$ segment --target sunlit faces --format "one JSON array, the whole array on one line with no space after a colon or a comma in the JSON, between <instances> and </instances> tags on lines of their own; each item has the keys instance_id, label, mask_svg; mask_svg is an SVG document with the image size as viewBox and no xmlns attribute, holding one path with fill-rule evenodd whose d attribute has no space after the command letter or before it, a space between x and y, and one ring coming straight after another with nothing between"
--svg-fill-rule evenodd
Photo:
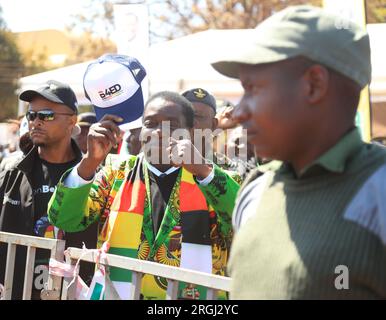
<instances>
[{"instance_id":1,"label":"sunlit faces","mask_svg":"<svg viewBox=\"0 0 386 320\"><path fill-rule=\"evenodd\" d=\"M147 160L153 164L161 164L166 165L171 164L171 156L174 164L182 161L187 164L198 164L202 162L202 157L190 157L191 153L184 153L184 159L180 158L177 153L173 152L174 149L168 151L168 148L172 141L189 140L204 158L209 161L213 161L213 157L212 148L205 148L206 144L214 145L214 136L218 136L226 133L220 129L213 130L208 128L204 129L189 128L181 107L172 102L157 98L149 103L144 112L143 121L143 127L140 136L140 140L142 144L142 150ZM246 131L239 142L246 144ZM247 155L243 152L239 156L246 159ZM236 155L232 154L229 156L233 159ZM228 151L234 153L235 149ZM220 145L218 149L223 148Z\"/></svg>"},{"instance_id":2,"label":"sunlit faces","mask_svg":"<svg viewBox=\"0 0 386 320\"><path fill-rule=\"evenodd\" d=\"M233 134L234 129L223 130L217 129L213 131L209 129L189 129L183 128L173 129L169 121L162 121L161 128L155 131L143 130L140 135L140 139L142 143L142 150L147 160L153 164L170 164L170 155L173 163L201 164L201 158L197 158L191 157L190 153L186 153L182 158L172 150L171 154L167 149L172 140L187 140L191 141L202 156L209 162L213 162L214 158L214 154L204 146L209 145L213 146L222 154L227 156L221 159L217 159L217 164L225 164L226 158L233 159L238 158L247 162L247 131L239 127L237 141L240 148L237 146L225 148L223 143L221 143L222 139L215 139L214 137L229 136Z\"/></svg>"},{"instance_id":3,"label":"sunlit faces","mask_svg":"<svg viewBox=\"0 0 386 320\"><path fill-rule=\"evenodd\" d=\"M249 143L254 146L258 156L263 157L284 160L288 159L299 141L305 137L305 125L309 119L307 117L307 107L302 99L302 92L301 88L302 83L301 76L292 76L290 72L286 72L286 65L292 62L279 62L275 63L255 66L245 65L240 65L239 70L239 78L244 89L244 94L241 100L234 110L232 115L233 119L247 131Z\"/></svg>"},{"instance_id":4,"label":"sunlit faces","mask_svg":"<svg viewBox=\"0 0 386 320\"><path fill-rule=\"evenodd\" d=\"M140 138L141 128L140 128L129 129L129 133L126 140L127 144L127 147L129 154L134 155L136 155L140 153L141 151L141 143Z\"/></svg>"},{"instance_id":5,"label":"sunlit faces","mask_svg":"<svg viewBox=\"0 0 386 320\"><path fill-rule=\"evenodd\" d=\"M76 115L66 105L55 103L40 97L36 97L30 102L28 112L30 136L34 144L39 146L50 145L54 144L63 139L69 139L73 128L76 122Z\"/></svg>"},{"instance_id":6,"label":"sunlit faces","mask_svg":"<svg viewBox=\"0 0 386 320\"><path fill-rule=\"evenodd\" d=\"M192 102L193 107L194 111L195 123L194 127L197 129L209 129L214 130L217 126L217 119L215 118L215 114L214 110L210 107L203 103L197 102Z\"/></svg>"}]
</instances>

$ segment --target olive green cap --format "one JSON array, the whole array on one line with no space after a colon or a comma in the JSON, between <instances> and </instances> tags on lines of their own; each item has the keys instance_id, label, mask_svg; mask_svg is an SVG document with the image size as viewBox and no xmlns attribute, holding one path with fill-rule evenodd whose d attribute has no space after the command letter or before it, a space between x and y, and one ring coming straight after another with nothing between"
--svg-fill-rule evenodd
<instances>
[{"instance_id":1,"label":"olive green cap","mask_svg":"<svg viewBox=\"0 0 386 320\"><path fill-rule=\"evenodd\" d=\"M227 50L219 50L213 59L212 66L222 74L234 78L238 78L238 68L240 64L247 64L254 65L277 62L299 56L303 56L332 69L344 75L359 84L362 88L371 82L371 63L369 37L365 29L354 23L321 8L301 5L289 7L273 15L261 23L254 29L226 30L221 32L229 33ZM340 27L347 26L347 28Z\"/></svg>"}]
</instances>

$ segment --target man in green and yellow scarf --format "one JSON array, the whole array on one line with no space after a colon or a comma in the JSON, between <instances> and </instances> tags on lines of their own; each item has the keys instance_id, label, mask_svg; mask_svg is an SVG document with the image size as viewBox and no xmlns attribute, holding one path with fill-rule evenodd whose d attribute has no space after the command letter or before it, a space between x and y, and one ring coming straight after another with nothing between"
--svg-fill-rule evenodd
<instances>
[{"instance_id":1,"label":"man in green and yellow scarf","mask_svg":"<svg viewBox=\"0 0 386 320\"><path fill-rule=\"evenodd\" d=\"M152 96L146 103L143 118L142 139L148 138L144 144L144 153L137 156L108 156L102 170L95 175L97 168L115 144L120 133L116 123L120 121L119 117L108 115L91 127L88 137L88 152L77 166L63 176L49 204L49 218L51 223L68 232L82 231L95 221L100 223L99 243L107 242L110 246L109 253L221 275L225 275L226 266L232 234L231 216L239 185L230 175L214 164L205 160L187 137L174 139L169 137L164 125L168 123L171 134L177 129L192 133L194 122L194 114L191 103L179 94L165 91ZM149 275L145 275L142 281L142 294L145 299L165 299L167 283L165 279ZM131 271L111 267L110 278L122 299L128 298L131 288ZM205 289L180 282L179 298L205 299Z\"/></svg>"}]
</instances>

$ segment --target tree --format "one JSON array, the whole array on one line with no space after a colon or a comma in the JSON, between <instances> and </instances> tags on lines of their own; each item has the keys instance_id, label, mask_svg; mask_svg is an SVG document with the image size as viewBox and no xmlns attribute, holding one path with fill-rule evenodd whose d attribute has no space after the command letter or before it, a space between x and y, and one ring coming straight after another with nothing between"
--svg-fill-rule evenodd
<instances>
[{"instance_id":1,"label":"tree","mask_svg":"<svg viewBox=\"0 0 386 320\"><path fill-rule=\"evenodd\" d=\"M367 22L370 23L379 23L386 22L386 0L366 0L366 8Z\"/></svg>"},{"instance_id":2,"label":"tree","mask_svg":"<svg viewBox=\"0 0 386 320\"><path fill-rule=\"evenodd\" d=\"M321 6L323 0L207 0L188 0L184 1L174 0L147 0L150 20L150 42L154 43L161 40L168 39L172 39L189 34L210 29L253 28L260 22L269 16L274 12L278 11L290 5L303 4L312 4ZM112 0L89 0L87 4L87 11L83 14L79 14L73 17L74 20L70 26L70 30L83 30L92 34L98 33L108 37L114 32L113 7L114 3L122 3L122 1ZM137 3L141 1L125 1L125 3Z\"/></svg>"},{"instance_id":3,"label":"tree","mask_svg":"<svg viewBox=\"0 0 386 320\"><path fill-rule=\"evenodd\" d=\"M322 6L324 0L187 0L183 1L177 0L147 0L146 3L148 7L150 20L150 43L173 39L182 36L209 29L252 28L275 12L291 5L308 4ZM101 0L88 0L85 4L85 11L73 17L73 22L68 26L72 31L83 32L87 34L104 38L110 38L114 30L113 4L118 3L141 3L141 1ZM370 23L386 21L386 0L366 0L368 21Z\"/></svg>"},{"instance_id":4,"label":"tree","mask_svg":"<svg viewBox=\"0 0 386 320\"><path fill-rule=\"evenodd\" d=\"M21 77L23 70L23 65L22 58L17 47L13 36L11 32L7 30L5 21L2 17L2 11L0 6L0 122L11 117L15 117L17 113L17 98L16 94L17 84L17 80Z\"/></svg>"},{"instance_id":5,"label":"tree","mask_svg":"<svg viewBox=\"0 0 386 320\"><path fill-rule=\"evenodd\" d=\"M166 33L162 34L156 33L155 30L160 30L159 26L152 31L156 36L165 37L169 39L209 29L224 29L253 28L262 21L274 13L283 9L291 5L305 4L322 5L322 0L246 0L242 1L236 0L208 0L204 1L200 0L179 1L175 0L167 0L162 2L163 10L160 4L153 0L153 5L160 6L155 14L156 20L165 26L169 26Z\"/></svg>"}]
</instances>

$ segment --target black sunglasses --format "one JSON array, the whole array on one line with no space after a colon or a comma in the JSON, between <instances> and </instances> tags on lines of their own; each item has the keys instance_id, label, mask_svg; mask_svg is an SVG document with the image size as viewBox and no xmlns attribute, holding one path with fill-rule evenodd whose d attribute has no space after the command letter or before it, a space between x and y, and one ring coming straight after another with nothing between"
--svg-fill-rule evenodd
<instances>
[{"instance_id":1,"label":"black sunglasses","mask_svg":"<svg viewBox=\"0 0 386 320\"><path fill-rule=\"evenodd\" d=\"M43 110L41 111L29 111L26 113L26 117L28 121L34 121L37 117L39 120L46 121L51 121L55 119L55 115L66 115L71 116L75 114L67 113L63 113L55 112L51 110Z\"/></svg>"}]
</instances>

